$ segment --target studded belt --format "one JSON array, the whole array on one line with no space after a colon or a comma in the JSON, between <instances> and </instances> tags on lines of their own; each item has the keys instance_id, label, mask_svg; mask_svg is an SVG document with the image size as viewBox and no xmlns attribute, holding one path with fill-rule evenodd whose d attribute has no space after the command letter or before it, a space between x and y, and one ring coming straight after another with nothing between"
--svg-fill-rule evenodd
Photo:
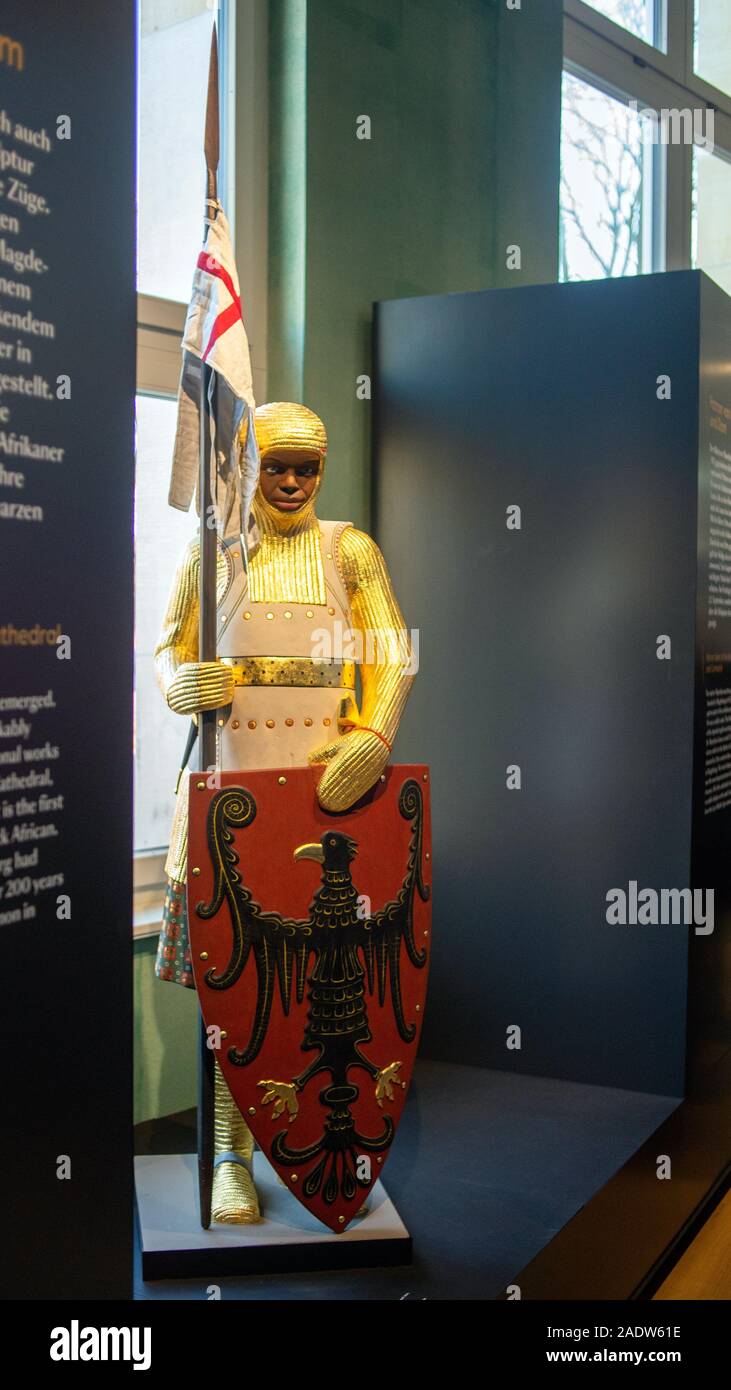
<instances>
[{"instance_id":1,"label":"studded belt","mask_svg":"<svg viewBox=\"0 0 731 1390\"><path fill-rule=\"evenodd\" d=\"M249 656L237 658L221 658L223 663L231 668L235 686L332 687L355 691L355 663L351 661L326 661L305 657Z\"/></svg>"}]
</instances>

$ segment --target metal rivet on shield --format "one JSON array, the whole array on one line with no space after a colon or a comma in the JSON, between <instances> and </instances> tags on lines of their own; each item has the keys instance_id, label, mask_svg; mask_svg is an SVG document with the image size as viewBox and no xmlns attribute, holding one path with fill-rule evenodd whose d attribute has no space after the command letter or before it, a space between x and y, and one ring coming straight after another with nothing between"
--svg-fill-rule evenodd
<instances>
[{"instance_id":1,"label":"metal rivet on shield","mask_svg":"<svg viewBox=\"0 0 731 1390\"><path fill-rule=\"evenodd\" d=\"M198 867L193 867L191 871L193 876L199 876L201 872L200 868Z\"/></svg>"},{"instance_id":2,"label":"metal rivet on shield","mask_svg":"<svg viewBox=\"0 0 731 1390\"><path fill-rule=\"evenodd\" d=\"M225 1040L228 1036L228 1034L226 1030L221 1030L220 1037Z\"/></svg>"},{"instance_id":3,"label":"metal rivet on shield","mask_svg":"<svg viewBox=\"0 0 731 1390\"><path fill-rule=\"evenodd\" d=\"M428 775L429 774L425 773L423 775L423 780L426 781L428 780Z\"/></svg>"},{"instance_id":4,"label":"metal rivet on shield","mask_svg":"<svg viewBox=\"0 0 731 1390\"><path fill-rule=\"evenodd\" d=\"M377 1156L377 1161L380 1165L383 1161L383 1157L381 1156Z\"/></svg>"},{"instance_id":5,"label":"metal rivet on shield","mask_svg":"<svg viewBox=\"0 0 731 1390\"><path fill-rule=\"evenodd\" d=\"M385 774L382 774L380 778L381 783L386 781L386 777Z\"/></svg>"},{"instance_id":6,"label":"metal rivet on shield","mask_svg":"<svg viewBox=\"0 0 731 1390\"><path fill-rule=\"evenodd\" d=\"M203 781L199 781L196 785L197 789L205 789L205 782Z\"/></svg>"},{"instance_id":7,"label":"metal rivet on shield","mask_svg":"<svg viewBox=\"0 0 731 1390\"><path fill-rule=\"evenodd\" d=\"M298 1180L298 1174L294 1173L290 1175L292 1183L296 1183Z\"/></svg>"},{"instance_id":8,"label":"metal rivet on shield","mask_svg":"<svg viewBox=\"0 0 731 1390\"><path fill-rule=\"evenodd\" d=\"M345 1222L345 1217L341 1214L338 1218L338 1222L342 1224Z\"/></svg>"},{"instance_id":9,"label":"metal rivet on shield","mask_svg":"<svg viewBox=\"0 0 731 1390\"><path fill-rule=\"evenodd\" d=\"M428 859L430 859L430 852L427 851L425 854L425 858Z\"/></svg>"},{"instance_id":10,"label":"metal rivet on shield","mask_svg":"<svg viewBox=\"0 0 731 1390\"><path fill-rule=\"evenodd\" d=\"M282 776L281 775L278 779L278 784L281 785L285 785L286 783L286 777Z\"/></svg>"},{"instance_id":11,"label":"metal rivet on shield","mask_svg":"<svg viewBox=\"0 0 731 1390\"><path fill-rule=\"evenodd\" d=\"M209 952L204 951L199 954L199 959L204 961L208 959L209 958L208 953Z\"/></svg>"},{"instance_id":12,"label":"metal rivet on shield","mask_svg":"<svg viewBox=\"0 0 731 1390\"><path fill-rule=\"evenodd\" d=\"M415 1006L415 1008L417 1012L420 1011L421 1006L417 1003Z\"/></svg>"},{"instance_id":13,"label":"metal rivet on shield","mask_svg":"<svg viewBox=\"0 0 731 1390\"><path fill-rule=\"evenodd\" d=\"M253 1105L248 1108L248 1113L252 1116L256 1114L256 1109Z\"/></svg>"}]
</instances>

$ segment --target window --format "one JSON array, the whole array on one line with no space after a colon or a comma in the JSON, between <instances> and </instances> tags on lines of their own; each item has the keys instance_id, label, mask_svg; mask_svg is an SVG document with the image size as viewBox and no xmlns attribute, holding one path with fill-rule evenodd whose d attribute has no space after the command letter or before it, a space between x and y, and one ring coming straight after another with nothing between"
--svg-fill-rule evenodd
<instances>
[{"instance_id":1,"label":"window","mask_svg":"<svg viewBox=\"0 0 731 1390\"><path fill-rule=\"evenodd\" d=\"M696 149L694 160L693 238L693 265L702 269L718 282L727 293L731 294L731 163L709 152Z\"/></svg>"},{"instance_id":2,"label":"window","mask_svg":"<svg viewBox=\"0 0 731 1390\"><path fill-rule=\"evenodd\" d=\"M196 528L196 513L184 514L168 507L167 497L177 412L176 397L181 361L180 344L195 263L203 232L205 177L203 145L211 30L215 11L218 19L222 131L225 135L226 88L226 53L233 8L215 0L139 0L138 161L138 372L135 519L135 708L134 741L135 799L135 935L153 934L158 930L163 896L164 862L174 807L174 790L189 724L168 710L155 681L153 655L176 562ZM222 187L225 169L218 170Z\"/></svg>"},{"instance_id":3,"label":"window","mask_svg":"<svg viewBox=\"0 0 731 1390\"><path fill-rule=\"evenodd\" d=\"M564 280L622 276L652 269L652 148L648 123L626 105L570 73L564 73L561 166L560 278Z\"/></svg>"},{"instance_id":4,"label":"window","mask_svg":"<svg viewBox=\"0 0 731 1390\"><path fill-rule=\"evenodd\" d=\"M167 495L177 411L175 399L139 394L136 413L137 455L135 511L135 765L135 850L140 851L158 850L168 841L174 805L174 785L188 728L187 723L167 710L156 683L152 656L159 636L167 596L178 559L194 530L194 517L168 507Z\"/></svg>"},{"instance_id":5,"label":"window","mask_svg":"<svg viewBox=\"0 0 731 1390\"><path fill-rule=\"evenodd\" d=\"M212 12L207 0L139 0L138 149L138 288L142 293L185 302L189 297L194 259L200 245L205 182L203 144Z\"/></svg>"},{"instance_id":6,"label":"window","mask_svg":"<svg viewBox=\"0 0 731 1390\"><path fill-rule=\"evenodd\" d=\"M705 0L564 0L564 78L562 124L561 226L559 275L563 279L595 278L698 266L729 288L729 246L722 230L728 223L731 164L731 4Z\"/></svg>"},{"instance_id":7,"label":"window","mask_svg":"<svg viewBox=\"0 0 731 1390\"><path fill-rule=\"evenodd\" d=\"M167 505L181 355L180 345L195 262L203 231L204 164L203 137L211 27L215 13L218 25L221 156L218 187L234 237L241 228L237 259L245 300L257 398L266 399L266 376L267 47L267 7L230 0L139 0L138 231L139 236L136 531L135 854L134 934L155 934L159 927L175 784L189 725L167 709L155 682L152 657L177 559L198 525L194 509L184 515ZM237 160L245 172L239 194L233 174Z\"/></svg>"},{"instance_id":8,"label":"window","mask_svg":"<svg viewBox=\"0 0 731 1390\"><path fill-rule=\"evenodd\" d=\"M705 81L727 94L731 94L731 6L724 0L695 0L694 29L694 72Z\"/></svg>"},{"instance_id":9,"label":"window","mask_svg":"<svg viewBox=\"0 0 731 1390\"><path fill-rule=\"evenodd\" d=\"M591 7L649 44L660 44L662 32L661 15L663 7L654 0L588 0Z\"/></svg>"}]
</instances>

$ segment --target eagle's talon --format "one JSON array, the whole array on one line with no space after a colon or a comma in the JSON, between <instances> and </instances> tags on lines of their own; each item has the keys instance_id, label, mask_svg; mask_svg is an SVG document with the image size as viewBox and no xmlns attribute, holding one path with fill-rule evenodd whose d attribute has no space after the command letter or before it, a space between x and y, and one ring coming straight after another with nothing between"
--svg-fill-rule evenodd
<instances>
[{"instance_id":1,"label":"eagle's talon","mask_svg":"<svg viewBox=\"0 0 731 1390\"><path fill-rule=\"evenodd\" d=\"M281 1116L286 1108L291 1125L298 1113L298 1102L296 1088L292 1083L282 1083L271 1080L259 1080L258 1086L268 1088L262 1098L262 1105L266 1105L274 1101L271 1119L275 1120Z\"/></svg>"},{"instance_id":2,"label":"eagle's talon","mask_svg":"<svg viewBox=\"0 0 731 1390\"><path fill-rule=\"evenodd\" d=\"M393 1085L400 1085L404 1090L407 1084L399 1077L398 1072L402 1064L400 1060L392 1063L378 1071L376 1079L375 1096L378 1105L382 1109L384 1098L389 1101L394 1100Z\"/></svg>"}]
</instances>

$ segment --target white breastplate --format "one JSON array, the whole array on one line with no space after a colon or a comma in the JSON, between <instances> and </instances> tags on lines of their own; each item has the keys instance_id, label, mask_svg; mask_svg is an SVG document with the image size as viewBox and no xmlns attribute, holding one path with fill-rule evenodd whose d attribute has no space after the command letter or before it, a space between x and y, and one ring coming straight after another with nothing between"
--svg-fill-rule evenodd
<instances>
[{"instance_id":1,"label":"white breastplate","mask_svg":"<svg viewBox=\"0 0 731 1390\"><path fill-rule=\"evenodd\" d=\"M338 734L338 718L354 700L354 666L337 659L343 636L352 625L349 599L335 561L339 533L350 523L319 522L326 604L251 602L237 542L224 543L230 579L217 608L218 656L232 666L236 682L233 704L217 714L218 764L223 770L306 766L309 753ZM335 657L330 664L321 658L328 650Z\"/></svg>"}]
</instances>

